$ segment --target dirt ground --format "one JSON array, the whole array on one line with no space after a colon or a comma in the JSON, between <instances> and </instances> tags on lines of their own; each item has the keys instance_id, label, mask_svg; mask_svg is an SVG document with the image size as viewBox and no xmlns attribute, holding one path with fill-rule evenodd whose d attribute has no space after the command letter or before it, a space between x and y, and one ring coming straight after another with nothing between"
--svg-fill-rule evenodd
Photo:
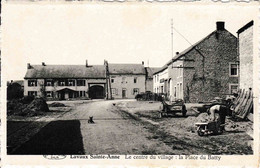
<instances>
[{"instance_id":1,"label":"dirt ground","mask_svg":"<svg viewBox=\"0 0 260 168\"><path fill-rule=\"evenodd\" d=\"M203 121L203 119L209 116L205 113L199 114L190 109L193 106L198 106L198 104L186 104L188 113L186 117L182 117L181 114L177 114L175 117L171 117L159 118L159 111L163 105L159 102L132 101L134 102L121 102L118 106L121 110L131 114L137 118L141 119L142 122L146 123L147 127L156 134L157 131L159 134L154 136L169 145L174 149L179 149L182 154L252 154L253 152L250 146L250 142L253 140L251 136L253 131L251 122L243 122L245 121L236 122L229 119L226 120L227 125L225 126L226 132L220 135L208 136L199 137L196 131L195 123Z\"/></svg>"},{"instance_id":2,"label":"dirt ground","mask_svg":"<svg viewBox=\"0 0 260 168\"><path fill-rule=\"evenodd\" d=\"M196 120L196 114L190 110L191 104L187 105L188 109L187 117L180 116L164 118L158 118L158 113L161 103L159 102L144 102L132 100L114 100L110 101L98 100L94 101L65 101L59 102L67 105L64 107L50 107L50 111L46 115L34 117L25 117L9 116L8 121L7 141L8 149L8 154L253 154L252 149L248 146L247 142L252 139L246 132L248 127L250 127L250 122L245 122L233 123L232 128L231 125L223 135L200 137L194 131L193 127ZM95 123L89 125L88 120L90 116L93 116ZM47 102L50 104L54 102Z\"/></svg>"}]
</instances>

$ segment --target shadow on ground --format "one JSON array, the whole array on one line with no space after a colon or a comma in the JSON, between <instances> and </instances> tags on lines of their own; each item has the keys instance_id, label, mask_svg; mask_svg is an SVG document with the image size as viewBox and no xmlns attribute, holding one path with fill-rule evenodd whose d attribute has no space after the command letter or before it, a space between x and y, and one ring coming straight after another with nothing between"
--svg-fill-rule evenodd
<instances>
[{"instance_id":1,"label":"shadow on ground","mask_svg":"<svg viewBox=\"0 0 260 168\"><path fill-rule=\"evenodd\" d=\"M71 154L84 154L84 151L82 137L80 129L80 122L77 120L66 120L64 121L53 121L48 124L44 127L28 141L27 142L23 144L14 151L11 152L13 153L9 153L7 154L15 155L19 154L20 155L53 155L62 154L66 155Z\"/></svg>"}]
</instances>

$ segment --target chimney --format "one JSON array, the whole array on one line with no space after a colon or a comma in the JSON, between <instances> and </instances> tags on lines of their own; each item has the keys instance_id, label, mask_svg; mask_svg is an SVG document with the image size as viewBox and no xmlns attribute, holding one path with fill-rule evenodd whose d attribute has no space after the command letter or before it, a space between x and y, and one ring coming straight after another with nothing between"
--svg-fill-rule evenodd
<instances>
[{"instance_id":1,"label":"chimney","mask_svg":"<svg viewBox=\"0 0 260 168\"><path fill-rule=\"evenodd\" d=\"M42 66L46 66L45 62L42 62Z\"/></svg>"},{"instance_id":2,"label":"chimney","mask_svg":"<svg viewBox=\"0 0 260 168\"><path fill-rule=\"evenodd\" d=\"M88 67L88 60L86 60L86 67Z\"/></svg>"},{"instance_id":3,"label":"chimney","mask_svg":"<svg viewBox=\"0 0 260 168\"><path fill-rule=\"evenodd\" d=\"M144 61L142 61L142 65L144 65Z\"/></svg>"},{"instance_id":4,"label":"chimney","mask_svg":"<svg viewBox=\"0 0 260 168\"><path fill-rule=\"evenodd\" d=\"M218 30L224 30L225 28L225 22L220 21L216 22L217 31Z\"/></svg>"},{"instance_id":5,"label":"chimney","mask_svg":"<svg viewBox=\"0 0 260 168\"><path fill-rule=\"evenodd\" d=\"M27 63L27 69L30 69L31 67L30 63Z\"/></svg>"}]
</instances>

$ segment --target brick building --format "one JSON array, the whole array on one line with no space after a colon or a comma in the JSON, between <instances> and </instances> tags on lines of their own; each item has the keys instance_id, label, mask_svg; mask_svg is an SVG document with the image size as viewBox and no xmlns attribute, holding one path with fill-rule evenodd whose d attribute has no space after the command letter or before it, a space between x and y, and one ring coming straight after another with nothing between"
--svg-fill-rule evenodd
<instances>
[{"instance_id":1,"label":"brick building","mask_svg":"<svg viewBox=\"0 0 260 168\"><path fill-rule=\"evenodd\" d=\"M239 88L242 89L248 90L249 88L253 88L253 26L254 22L252 21L251 21L237 31L238 37L238 53L240 66L239 69L240 76L239 77Z\"/></svg>"},{"instance_id":2,"label":"brick building","mask_svg":"<svg viewBox=\"0 0 260 168\"><path fill-rule=\"evenodd\" d=\"M228 94L237 89L238 85L238 77L237 42L237 38L224 28L224 22L217 22L216 26L216 30L214 31L204 38L187 49L180 53L176 53L176 56L166 64L168 72L168 86L166 92L171 99L175 99L179 98L184 100L186 102L191 102L208 101L216 97L224 97Z\"/></svg>"}]
</instances>

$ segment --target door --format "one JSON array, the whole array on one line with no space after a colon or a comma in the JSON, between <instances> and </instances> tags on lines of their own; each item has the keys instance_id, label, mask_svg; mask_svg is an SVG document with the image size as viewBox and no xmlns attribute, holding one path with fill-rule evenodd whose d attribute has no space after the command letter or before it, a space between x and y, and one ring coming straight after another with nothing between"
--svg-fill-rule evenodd
<instances>
[{"instance_id":1,"label":"door","mask_svg":"<svg viewBox=\"0 0 260 168\"><path fill-rule=\"evenodd\" d=\"M126 98L126 89L123 89L122 92L122 98Z\"/></svg>"}]
</instances>

